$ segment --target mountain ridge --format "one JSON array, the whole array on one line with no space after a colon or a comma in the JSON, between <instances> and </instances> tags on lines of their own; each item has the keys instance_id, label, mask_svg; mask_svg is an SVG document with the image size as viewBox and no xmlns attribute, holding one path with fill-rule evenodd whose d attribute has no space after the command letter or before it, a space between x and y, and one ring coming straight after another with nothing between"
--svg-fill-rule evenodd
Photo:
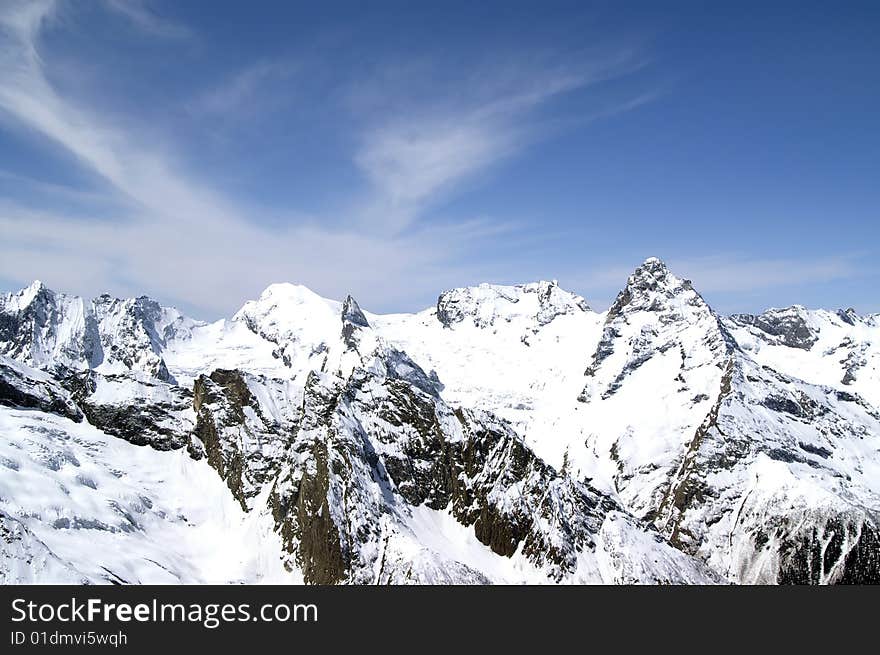
<instances>
[{"instance_id":1,"label":"mountain ridge","mask_svg":"<svg viewBox=\"0 0 880 655\"><path fill-rule=\"evenodd\" d=\"M136 510L106 513L80 501L48 510L15 493L10 481L39 469L43 451L57 451L58 468L40 480L72 470L57 435L94 441L99 452L147 446L170 463L184 457L221 494L236 507L232 533L261 544L249 575L309 582L774 582L868 582L877 580L880 440L876 323L851 311L808 310L798 306L756 315L719 316L688 281L677 277L656 257L637 267L607 312L594 312L583 298L551 282L465 287L441 293L436 306L415 314L365 313L350 294L343 302L325 300L302 285L274 284L227 320L197 322L148 298L86 300L53 292L40 283L0 297L0 423L14 448L4 456L7 500L0 510L32 531L55 558L76 546L59 525L106 531L137 544L146 528L136 520L113 523ZM171 548L161 556L177 574L204 580L207 572ZM151 524L157 535L175 533L180 526L165 513ZM205 534L217 519L205 508L192 534ZM822 498L815 509L799 509L799 498ZM114 496L108 506L149 508ZM97 472L86 495L105 493ZM144 481L145 498L164 496ZM766 516L773 516L777 532L766 534ZM244 536L243 525L258 526L256 536ZM40 421L51 421L52 432L39 432ZM557 489L551 501L538 490Z\"/></svg>"}]
</instances>

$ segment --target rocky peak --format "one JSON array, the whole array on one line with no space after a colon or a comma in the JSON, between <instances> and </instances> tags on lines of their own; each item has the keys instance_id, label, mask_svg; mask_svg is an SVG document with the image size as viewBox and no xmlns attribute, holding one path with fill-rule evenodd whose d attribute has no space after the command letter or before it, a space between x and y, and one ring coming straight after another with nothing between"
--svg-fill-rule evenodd
<instances>
[{"instance_id":1,"label":"rocky peak","mask_svg":"<svg viewBox=\"0 0 880 655\"><path fill-rule=\"evenodd\" d=\"M124 299L113 298L106 293L93 300L94 312L97 318L106 364L112 366L121 364L125 369L140 371L165 382L174 382L162 357L169 337L177 335L180 331L181 323L195 324L174 311L164 308L156 301L146 296Z\"/></svg>"},{"instance_id":2,"label":"rocky peak","mask_svg":"<svg viewBox=\"0 0 880 655\"><path fill-rule=\"evenodd\" d=\"M125 329L143 331L149 340L151 349L155 352L160 352L165 346L165 336L162 330L158 329L161 325L163 320L163 309L158 302L146 296L126 299L113 298L107 294L103 294L93 301L96 315L104 330L106 337L111 340L114 335L113 331Z\"/></svg>"},{"instance_id":3,"label":"rocky peak","mask_svg":"<svg viewBox=\"0 0 880 655\"><path fill-rule=\"evenodd\" d=\"M34 312L42 310L44 313L58 302L58 295L38 280L34 282L17 292L12 292L0 295L0 313L8 315L19 314L29 311Z\"/></svg>"},{"instance_id":4,"label":"rocky peak","mask_svg":"<svg viewBox=\"0 0 880 655\"><path fill-rule=\"evenodd\" d=\"M630 275L624 288L618 295L608 312L607 320L611 321L623 312L644 310L655 312L669 309L682 301L693 306L709 307L700 295L694 290L690 280L679 278L670 271L664 262L655 257L650 257Z\"/></svg>"},{"instance_id":5,"label":"rocky peak","mask_svg":"<svg viewBox=\"0 0 880 655\"><path fill-rule=\"evenodd\" d=\"M115 310L121 310L131 315L142 323L159 323L162 318L163 308L157 301L145 295L134 298L123 299L115 298L105 293L94 299L93 303L99 315L104 316Z\"/></svg>"},{"instance_id":6,"label":"rocky peak","mask_svg":"<svg viewBox=\"0 0 880 655\"><path fill-rule=\"evenodd\" d=\"M355 299L350 295L348 295L343 303L342 318L343 323L350 323L362 327L369 327L369 323Z\"/></svg>"},{"instance_id":7,"label":"rocky peak","mask_svg":"<svg viewBox=\"0 0 880 655\"><path fill-rule=\"evenodd\" d=\"M838 318L848 325L853 326L858 322L862 322L862 318L858 315L854 308L851 307L846 309L838 309L837 314Z\"/></svg>"},{"instance_id":8,"label":"rocky peak","mask_svg":"<svg viewBox=\"0 0 880 655\"><path fill-rule=\"evenodd\" d=\"M650 361L663 358L671 374L669 384L680 386L686 372L708 365L719 367L728 353L738 348L719 318L693 287L690 281L675 276L661 260L651 257L634 271L607 314L602 336L585 374L590 378L579 399L586 402L598 392L604 400L615 394L629 376Z\"/></svg>"},{"instance_id":9,"label":"rocky peak","mask_svg":"<svg viewBox=\"0 0 880 655\"><path fill-rule=\"evenodd\" d=\"M4 354L40 370L83 369L98 364L102 356L96 321L90 307L79 297L54 292L38 280L21 291L0 296L0 354Z\"/></svg>"},{"instance_id":10,"label":"rocky peak","mask_svg":"<svg viewBox=\"0 0 880 655\"><path fill-rule=\"evenodd\" d=\"M163 307L148 296L118 300L105 293L91 301L75 296L54 292L37 280L21 292L0 296L0 352L38 369L50 371L83 371L105 365L115 373L131 370L141 371L166 382L173 382L161 355L169 340L186 336L197 323L173 309Z\"/></svg>"},{"instance_id":11,"label":"rocky peak","mask_svg":"<svg viewBox=\"0 0 880 655\"><path fill-rule=\"evenodd\" d=\"M34 280L31 284L16 293L10 293L5 295L3 304L11 309L15 307L19 309L24 309L42 297L44 301L54 296L54 292L47 288L41 280Z\"/></svg>"},{"instance_id":12,"label":"rocky peak","mask_svg":"<svg viewBox=\"0 0 880 655\"><path fill-rule=\"evenodd\" d=\"M447 328L462 323L471 323L477 327L484 328L509 323L520 323L527 327L542 327L562 315L591 311L584 298L559 287L556 280L509 286L484 283L477 286L452 289L440 294L437 304L437 318Z\"/></svg>"},{"instance_id":13,"label":"rocky peak","mask_svg":"<svg viewBox=\"0 0 880 655\"><path fill-rule=\"evenodd\" d=\"M730 317L731 321L740 326L750 328L753 334L774 345L779 345L808 350L815 344L818 339L819 328L811 321L809 313L803 306L795 305L780 309L772 308L759 315L745 314L735 314ZM843 312L840 318L851 325L856 317L854 312L847 314Z\"/></svg>"},{"instance_id":14,"label":"rocky peak","mask_svg":"<svg viewBox=\"0 0 880 655\"><path fill-rule=\"evenodd\" d=\"M357 350L360 344L359 332L370 327L366 317L355 299L348 295L342 305L342 339L345 343L345 347L350 350Z\"/></svg>"},{"instance_id":15,"label":"rocky peak","mask_svg":"<svg viewBox=\"0 0 880 655\"><path fill-rule=\"evenodd\" d=\"M359 345L358 332L364 329L369 329L370 327L366 318L355 299L349 294L343 303L342 314L342 337L347 349L356 350Z\"/></svg>"}]
</instances>

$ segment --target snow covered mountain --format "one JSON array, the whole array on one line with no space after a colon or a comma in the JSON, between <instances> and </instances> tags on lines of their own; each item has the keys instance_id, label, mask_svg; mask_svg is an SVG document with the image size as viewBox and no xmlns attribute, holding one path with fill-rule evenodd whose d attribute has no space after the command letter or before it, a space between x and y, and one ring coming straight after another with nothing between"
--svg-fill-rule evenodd
<instances>
[{"instance_id":1,"label":"snow covered mountain","mask_svg":"<svg viewBox=\"0 0 880 655\"><path fill-rule=\"evenodd\" d=\"M0 581L21 582L563 583L809 583L880 582L880 328L875 317L791 308L753 316L719 317L692 287L651 258L635 271L609 311L600 313L553 282L454 289L441 294L435 307L416 314L376 315L363 311L351 296L337 303L293 284L273 284L229 319L201 324L148 298L87 300L51 291L39 283L0 298Z\"/></svg>"},{"instance_id":2,"label":"snow covered mountain","mask_svg":"<svg viewBox=\"0 0 880 655\"><path fill-rule=\"evenodd\" d=\"M876 565L878 554L880 413L862 397L827 386L811 384L758 363L744 351L718 315L714 313L688 281L677 278L658 260L648 260L631 276L607 314L601 339L586 372L587 382L580 398L585 404L584 421L603 427L586 443L630 510L654 524L677 546L703 560L735 582L789 582L880 581Z\"/></svg>"}]
</instances>

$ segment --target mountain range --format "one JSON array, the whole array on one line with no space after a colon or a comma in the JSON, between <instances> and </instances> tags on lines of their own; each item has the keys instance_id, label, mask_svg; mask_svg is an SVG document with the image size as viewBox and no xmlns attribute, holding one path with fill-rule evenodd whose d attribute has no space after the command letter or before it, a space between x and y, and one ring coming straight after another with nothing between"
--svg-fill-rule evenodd
<instances>
[{"instance_id":1,"label":"mountain range","mask_svg":"<svg viewBox=\"0 0 880 655\"><path fill-rule=\"evenodd\" d=\"M0 583L265 583L371 584L596 583L633 584L798 584L880 583L880 316L792 307L751 315L721 315L659 259L649 258L631 274L608 311L594 311L585 299L548 281L512 286L486 284L441 292L435 306L413 314L371 314L353 299L330 301L297 284L274 284L228 319L201 323L146 297L85 299L51 290L39 282L0 297Z\"/></svg>"}]
</instances>

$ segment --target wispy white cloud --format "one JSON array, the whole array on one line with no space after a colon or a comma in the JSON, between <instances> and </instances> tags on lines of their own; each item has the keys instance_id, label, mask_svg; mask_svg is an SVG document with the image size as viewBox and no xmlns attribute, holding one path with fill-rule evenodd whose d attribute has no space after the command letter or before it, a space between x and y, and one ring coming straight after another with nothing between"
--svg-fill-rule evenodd
<instances>
[{"instance_id":1,"label":"wispy white cloud","mask_svg":"<svg viewBox=\"0 0 880 655\"><path fill-rule=\"evenodd\" d=\"M113 224L96 221L83 222L13 206L0 206L0 231L10 236L0 244L0 278L25 282L38 278L65 290L87 293L103 290L122 295L148 293L209 315L229 314L247 298L255 297L270 281L299 281L330 297L342 297L350 291L363 300L365 306L383 309L426 302L425 290L437 290L453 284L465 274L449 260L466 254L469 246L488 234L480 225L459 224L446 229L428 228L405 238L388 239L351 231L328 231L316 226L297 226L278 232L268 232L241 222L152 221L141 217Z\"/></svg>"},{"instance_id":2,"label":"wispy white cloud","mask_svg":"<svg viewBox=\"0 0 880 655\"><path fill-rule=\"evenodd\" d=\"M356 155L356 162L376 188L382 198L397 216L388 216L405 220L413 217L422 204L465 178L490 166L514 148L513 135L503 130L498 130L476 123L459 122L448 119L430 124L417 120L409 123L385 126L369 133L362 148Z\"/></svg>"},{"instance_id":3,"label":"wispy white cloud","mask_svg":"<svg viewBox=\"0 0 880 655\"><path fill-rule=\"evenodd\" d=\"M590 59L578 65L542 62L540 57L517 54L504 63L477 66L451 87L427 65L414 65L377 75L373 81L360 81L355 88L355 110L374 118L364 129L355 162L374 186L374 195L364 215L375 228L392 231L407 227L435 202L499 162L515 154L548 133L533 114L559 96L583 90L596 83L637 70L645 63L632 51L624 50L613 54L593 53ZM590 116L587 120L631 109L650 100L646 95ZM413 81L432 80L426 88ZM401 88L408 90L403 97L394 92Z\"/></svg>"},{"instance_id":4,"label":"wispy white cloud","mask_svg":"<svg viewBox=\"0 0 880 655\"><path fill-rule=\"evenodd\" d=\"M9 170L0 169L0 190L5 186L14 186L25 190L41 199L49 198L73 204L91 205L100 204L106 204L111 201L106 193L49 182L22 175Z\"/></svg>"},{"instance_id":5,"label":"wispy white cloud","mask_svg":"<svg viewBox=\"0 0 880 655\"><path fill-rule=\"evenodd\" d=\"M146 33L155 36L177 39L190 37L192 33L190 29L185 26L162 17L152 10L145 0L104 0L108 8L126 18L136 27Z\"/></svg>"},{"instance_id":6,"label":"wispy white cloud","mask_svg":"<svg viewBox=\"0 0 880 655\"><path fill-rule=\"evenodd\" d=\"M289 59L282 60L261 60L232 74L220 84L203 92L188 104L188 108L193 115L202 117L206 114L235 120L240 118L243 113L250 114L265 109L268 87L276 88L289 82L299 67Z\"/></svg>"},{"instance_id":7,"label":"wispy white cloud","mask_svg":"<svg viewBox=\"0 0 880 655\"><path fill-rule=\"evenodd\" d=\"M369 198L353 198L349 216L267 221L258 207L241 204L182 165L177 145L140 137L140 125L111 119L83 98L72 99L51 83L50 65L41 46L41 30L52 21L57 4L51 0L3 3L0 14L0 112L22 129L50 141L101 180L120 207L113 219L85 219L73 213L39 211L8 200L0 202L0 278L26 283L35 277L73 292L149 293L209 314L228 313L272 281L291 280L307 284L317 291L337 298L354 291L366 306L379 310L425 301L426 295L463 281L495 277L473 253L490 239L497 243L512 226L496 221L418 221L444 194L452 193L536 139L534 113L557 96L585 87L630 65L615 61L587 70L513 66L481 69L462 83L448 81L443 88L405 98L380 84L372 89L379 101L358 114L360 137L353 160L373 187ZM235 113L266 82L288 71L266 61L233 77L227 86L203 98L206 110ZM117 3L113 7L158 36L175 35L141 3Z\"/></svg>"},{"instance_id":8,"label":"wispy white cloud","mask_svg":"<svg viewBox=\"0 0 880 655\"><path fill-rule=\"evenodd\" d=\"M269 230L254 222L250 211L182 170L159 144L139 142L126 125L112 125L93 109L83 108L60 96L47 79L39 49L39 28L52 14L54 2L35 4L25 3L5 6L0 16L4 31L0 59L0 109L26 128L55 142L127 199L127 211L114 221L84 221L74 217L36 211L7 202L0 205L0 277L24 282L36 277L76 290L92 291L109 286L116 292L148 291L210 312L230 310L270 282L287 279L305 282L328 294L341 295L348 290L360 291L370 301L394 302L417 287L419 278L444 275L439 263L463 247L474 227L467 224L397 239L376 237L349 229L324 230L318 221Z\"/></svg>"},{"instance_id":9,"label":"wispy white cloud","mask_svg":"<svg viewBox=\"0 0 880 655\"><path fill-rule=\"evenodd\" d=\"M352 228L323 229L319 220L270 229L259 226L251 208L242 207L185 171L158 144L139 142L128 125L113 125L92 108L84 108L59 95L47 79L39 49L39 26L50 18L54 3L44 2L39 12L1 14L6 30L0 73L0 108L30 130L47 137L99 176L128 201L127 211L116 220L84 221L79 217L36 211L7 202L0 205L0 230L5 235L0 247L0 277L24 283L37 277L67 289L89 292L106 289L121 294L146 292L188 304L205 312L228 312L271 281L292 280L303 282L328 295L341 296L351 290L362 296L366 304L380 308L421 299L422 290L446 287L462 277L454 262L481 239L498 234L498 227L477 222L425 227L406 236L389 237Z\"/></svg>"}]
</instances>

